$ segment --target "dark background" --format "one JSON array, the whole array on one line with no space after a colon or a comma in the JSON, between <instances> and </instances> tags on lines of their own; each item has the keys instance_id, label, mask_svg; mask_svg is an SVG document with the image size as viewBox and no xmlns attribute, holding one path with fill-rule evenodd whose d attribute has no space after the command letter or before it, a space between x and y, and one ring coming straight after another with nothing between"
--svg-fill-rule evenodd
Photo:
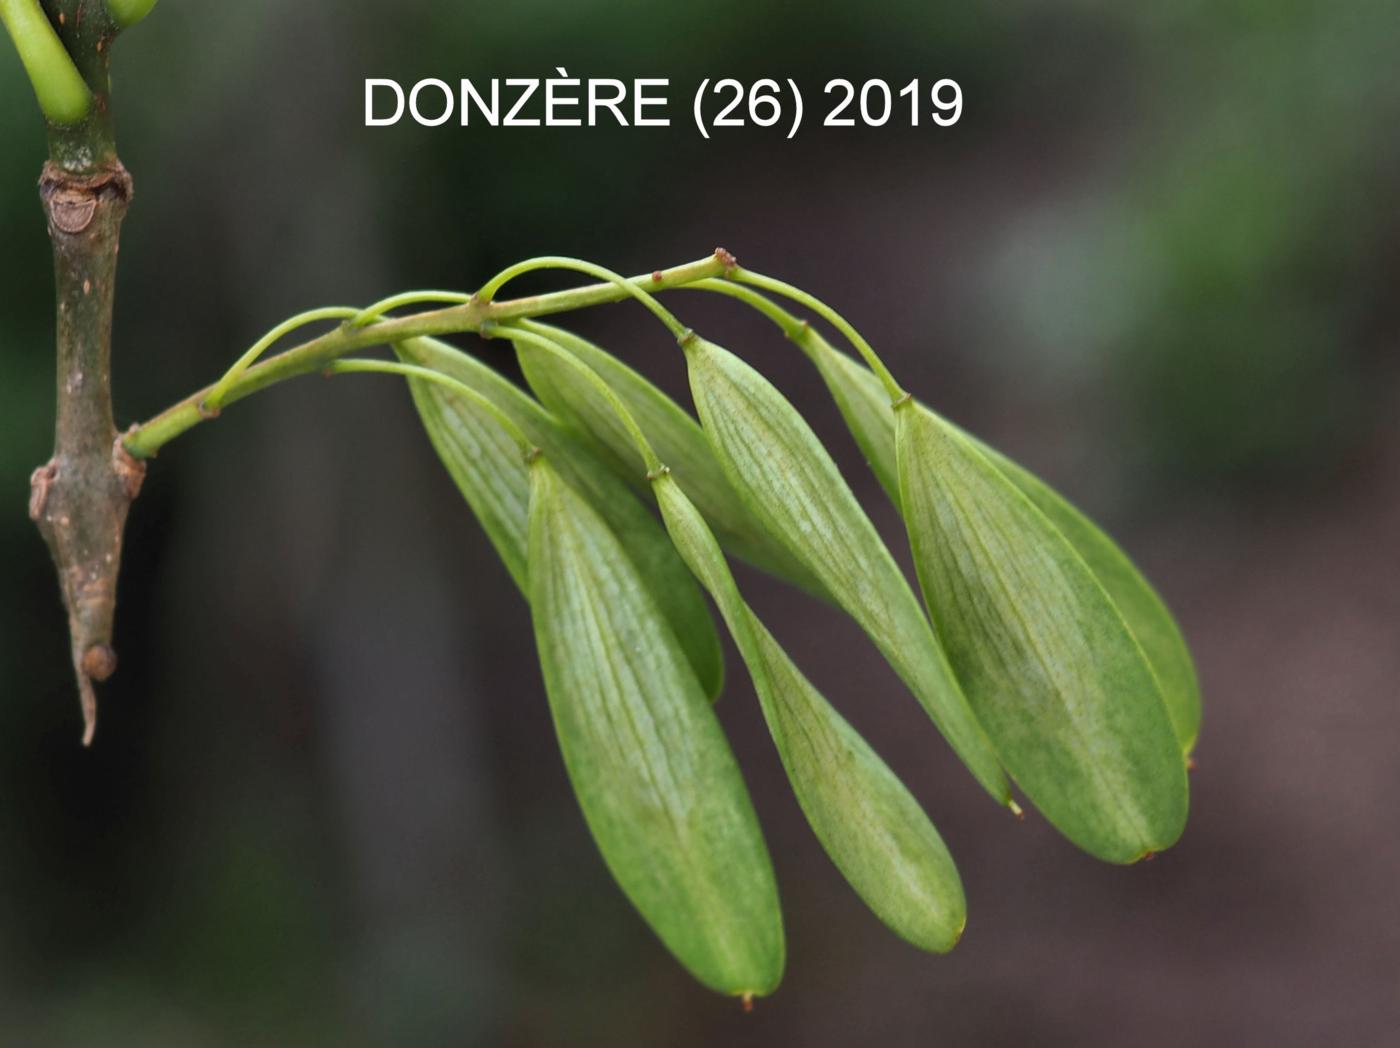
<instances>
[{"instance_id":1,"label":"dark background","mask_svg":"<svg viewBox=\"0 0 1400 1048\"><path fill-rule=\"evenodd\" d=\"M1400 761L1400 364L1398 360L1400 11L1394 4L1034 2L844 5L536 0L511 5L167 2L116 47L120 150L138 185L125 233L116 320L118 421L140 420L213 378L256 336L289 313L422 286L472 289L507 262L541 252L580 254L633 273L730 248L748 265L800 283L847 312L918 395L1038 470L1111 528L1176 608L1197 656L1206 700L1190 824L1182 843L1147 866L1110 868L1078 853L1033 816L1019 825L990 806L868 644L838 615L750 572L740 582L800 663L913 786L958 857L970 901L969 933L947 958L916 953L872 918L827 862L793 803L736 659L721 713L750 782L783 888L790 954L785 985L751 1015L696 986L656 943L607 877L570 795L548 721L525 608L389 379L305 379L250 400L165 449L132 516L117 641L123 669L104 689L97 745L85 753L53 572L24 512L29 471L48 456L52 412L51 273L36 187L43 133L13 49L0 46L0 1008L6 1043L48 1045L383 1044L1391 1045L1400 1019ZM546 76L561 64L574 76L670 76L675 127L621 131L362 127L362 78ZM683 318L767 369L815 423L896 549L901 530L810 370L780 337L730 303L675 296ZM960 80L968 101L956 129L821 130L814 111L831 76ZM799 77L812 112L796 142L763 132L701 141L688 122L688 94L702 76ZM680 393L681 356L643 311L615 305L576 322Z\"/></svg>"}]
</instances>

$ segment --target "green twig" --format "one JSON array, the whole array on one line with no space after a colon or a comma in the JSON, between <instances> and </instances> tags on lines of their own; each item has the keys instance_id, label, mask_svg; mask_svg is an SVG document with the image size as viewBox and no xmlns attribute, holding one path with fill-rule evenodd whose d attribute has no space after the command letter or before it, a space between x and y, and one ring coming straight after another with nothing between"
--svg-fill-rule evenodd
<instances>
[{"instance_id":1,"label":"green twig","mask_svg":"<svg viewBox=\"0 0 1400 1048\"><path fill-rule=\"evenodd\" d=\"M730 263L727 253L717 252L714 256L622 282L609 282L506 301L485 302L475 299L464 304L398 318L387 319L359 329L344 323L334 330L252 366L238 376L224 392L222 403L225 407L285 379L323 370L330 362L353 352L420 336L438 336L479 330L483 324L547 315L617 301L630 296L640 286L654 292L721 275ZM212 386L196 392L129 431L124 441L127 452L139 459L152 457L169 441L206 420L199 407L213 390Z\"/></svg>"},{"instance_id":2,"label":"green twig","mask_svg":"<svg viewBox=\"0 0 1400 1048\"><path fill-rule=\"evenodd\" d=\"M157 0L106 0L106 6L109 13L115 23L122 28L128 28L143 20L156 5Z\"/></svg>"},{"instance_id":3,"label":"green twig","mask_svg":"<svg viewBox=\"0 0 1400 1048\"><path fill-rule=\"evenodd\" d=\"M903 402L909 395L900 385L872 347L848 321L833 309L814 296L790 284L756 273L745 270L735 264L724 273L727 279L762 288L791 299L809 308L837 328L861 355L883 384L892 402Z\"/></svg>"},{"instance_id":4,"label":"green twig","mask_svg":"<svg viewBox=\"0 0 1400 1048\"><path fill-rule=\"evenodd\" d=\"M428 303L439 304L463 304L471 301L472 295L461 292L434 290L422 290L402 293L387 297L358 312L350 321L350 327L362 327L379 319L391 311L404 306Z\"/></svg>"},{"instance_id":5,"label":"green twig","mask_svg":"<svg viewBox=\"0 0 1400 1048\"><path fill-rule=\"evenodd\" d=\"M0 17L14 44L31 83L41 110L48 122L63 125L75 124L86 117L92 104L92 93L37 0L0 0Z\"/></svg>"},{"instance_id":6,"label":"green twig","mask_svg":"<svg viewBox=\"0 0 1400 1048\"><path fill-rule=\"evenodd\" d=\"M685 289L703 291L720 294L741 301L769 319L791 340L799 342L810 329L806 322L751 288L722 279L710 279L687 285Z\"/></svg>"},{"instance_id":7,"label":"green twig","mask_svg":"<svg viewBox=\"0 0 1400 1048\"><path fill-rule=\"evenodd\" d=\"M300 313L280 323L252 345L214 385L200 406L202 411L211 417L219 412L228 392L243 374L272 346L288 334L309 324L330 319L358 318L362 311L352 307L325 307Z\"/></svg>"},{"instance_id":8,"label":"green twig","mask_svg":"<svg viewBox=\"0 0 1400 1048\"><path fill-rule=\"evenodd\" d=\"M584 260L563 256L540 256L517 263L500 272L478 291L476 299L489 304L502 287L511 280L528 273L546 269L566 269L606 279L635 298L662 321L677 339L683 338L689 330L650 294L635 283L604 267Z\"/></svg>"},{"instance_id":9,"label":"green twig","mask_svg":"<svg viewBox=\"0 0 1400 1048\"><path fill-rule=\"evenodd\" d=\"M341 359L332 362L324 371L328 374L359 373L381 373L428 381L443 387L453 394L469 401L488 413L519 446L523 455L530 457L538 453L539 449L534 447L514 420L504 413L495 403L473 388L439 371L416 365L368 359Z\"/></svg>"}]
</instances>

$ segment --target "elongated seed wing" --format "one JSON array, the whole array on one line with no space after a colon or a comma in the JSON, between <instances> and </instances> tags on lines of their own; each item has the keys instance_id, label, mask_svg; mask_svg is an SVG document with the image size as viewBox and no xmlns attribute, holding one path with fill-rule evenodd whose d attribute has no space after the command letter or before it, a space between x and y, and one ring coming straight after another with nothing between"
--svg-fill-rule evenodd
<instances>
[{"instance_id":1,"label":"elongated seed wing","mask_svg":"<svg viewBox=\"0 0 1400 1048\"><path fill-rule=\"evenodd\" d=\"M919 700L949 743L987 791L1002 804L1010 802L1009 787L990 743L967 702L911 588L824 447L794 408L764 377L729 351L696 336L684 343L692 392L706 435L731 484L752 511L818 579L836 603L858 622Z\"/></svg>"},{"instance_id":2,"label":"elongated seed wing","mask_svg":"<svg viewBox=\"0 0 1400 1048\"><path fill-rule=\"evenodd\" d=\"M551 709L565 763L588 825L607 865L630 900L670 950L697 979L718 992L739 995L768 994L779 984L784 963L784 939L772 868L745 786L718 722L677 641L623 547L590 502L572 489L541 455L530 467L529 594L539 653Z\"/></svg>"},{"instance_id":3,"label":"elongated seed wing","mask_svg":"<svg viewBox=\"0 0 1400 1048\"><path fill-rule=\"evenodd\" d=\"M713 526L723 545L744 560L820 596L820 583L773 537L736 496L694 417L639 373L594 344L563 329L527 320L518 326L545 337L595 371L626 406L664 463L677 472L687 491ZM616 471L631 483L645 486L645 468L632 440L609 405L586 383L581 383L566 362L538 346L522 340L515 343L518 360L532 391L557 418L564 420L586 435Z\"/></svg>"},{"instance_id":4,"label":"elongated seed wing","mask_svg":"<svg viewBox=\"0 0 1400 1048\"><path fill-rule=\"evenodd\" d=\"M1046 516L1081 557L1108 594L1144 651L1157 677L1163 699L1182 753L1189 756L1197 741L1201 719L1201 695L1193 659L1179 627L1164 601L1125 553L1101 528L1027 469L974 438L972 442L999 471Z\"/></svg>"},{"instance_id":5,"label":"elongated seed wing","mask_svg":"<svg viewBox=\"0 0 1400 1048\"><path fill-rule=\"evenodd\" d=\"M968 440L919 404L905 402L896 409L896 442L902 506L923 591L957 675L1010 774L1049 821L1081 848L1109 862L1131 862L1172 845L1182 832L1188 807L1185 764L1152 667L1105 589L1057 528Z\"/></svg>"},{"instance_id":6,"label":"elongated seed wing","mask_svg":"<svg viewBox=\"0 0 1400 1048\"><path fill-rule=\"evenodd\" d=\"M525 589L529 486L527 466L515 440L482 406L465 398L453 396L449 390L425 381L409 379L409 387L427 436L519 588Z\"/></svg>"},{"instance_id":7,"label":"elongated seed wing","mask_svg":"<svg viewBox=\"0 0 1400 1048\"><path fill-rule=\"evenodd\" d=\"M723 655L715 625L697 584L651 512L550 413L489 367L444 343L424 338L402 342L397 352L411 362L439 370L482 394L522 430L531 442L547 452L558 470L597 507L622 542L680 641L708 694L717 698L723 683ZM526 467L514 442L488 411L436 383L410 379L410 388L429 438L521 590L525 591L529 484Z\"/></svg>"},{"instance_id":8,"label":"elongated seed wing","mask_svg":"<svg viewBox=\"0 0 1400 1048\"><path fill-rule=\"evenodd\" d=\"M1201 698L1195 667L1181 631L1161 597L1119 546L1083 513L1028 470L965 432L960 431L1059 529L1104 586L1144 650L1156 674L1182 751L1189 755L1198 735L1201 716ZM897 506L899 501L894 414L883 386L868 367L837 350L810 328L803 337L802 347L816 365L871 468Z\"/></svg>"},{"instance_id":9,"label":"elongated seed wing","mask_svg":"<svg viewBox=\"0 0 1400 1048\"><path fill-rule=\"evenodd\" d=\"M810 325L803 331L798 344L816 367L869 466L888 496L897 504L899 499L898 473L895 453L894 418L890 397L878 377L865 365L833 347Z\"/></svg>"},{"instance_id":10,"label":"elongated seed wing","mask_svg":"<svg viewBox=\"0 0 1400 1048\"><path fill-rule=\"evenodd\" d=\"M966 922L965 897L955 865L935 827L902 782L805 677L742 598L714 534L673 476L660 476L654 483L664 521L679 551L716 602L749 669L767 725L800 806L823 847L857 893L886 925L912 944L942 953L954 947Z\"/></svg>"}]
</instances>

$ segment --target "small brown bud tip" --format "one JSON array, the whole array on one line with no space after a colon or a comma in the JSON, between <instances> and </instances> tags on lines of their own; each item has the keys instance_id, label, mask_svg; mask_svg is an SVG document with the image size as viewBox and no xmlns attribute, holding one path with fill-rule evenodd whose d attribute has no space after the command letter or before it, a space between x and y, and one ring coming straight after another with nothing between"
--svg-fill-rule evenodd
<instances>
[{"instance_id":1,"label":"small brown bud tip","mask_svg":"<svg viewBox=\"0 0 1400 1048\"><path fill-rule=\"evenodd\" d=\"M542 449L538 447L531 447L524 453L524 460L527 464L532 463L542 456Z\"/></svg>"},{"instance_id":2,"label":"small brown bud tip","mask_svg":"<svg viewBox=\"0 0 1400 1048\"><path fill-rule=\"evenodd\" d=\"M146 470L145 464L130 454L125 447L125 438L119 435L114 441L112 455L113 468L122 485L129 500L134 500L139 494L144 481Z\"/></svg>"},{"instance_id":3,"label":"small brown bud tip","mask_svg":"<svg viewBox=\"0 0 1400 1048\"><path fill-rule=\"evenodd\" d=\"M913 400L913 394L910 392L906 392L901 396L892 402L891 407L897 409Z\"/></svg>"},{"instance_id":4,"label":"small brown bud tip","mask_svg":"<svg viewBox=\"0 0 1400 1048\"><path fill-rule=\"evenodd\" d=\"M1186 768L1188 772L1194 772L1197 768L1197 763L1194 757L1188 756L1186 759Z\"/></svg>"},{"instance_id":5,"label":"small brown bud tip","mask_svg":"<svg viewBox=\"0 0 1400 1048\"><path fill-rule=\"evenodd\" d=\"M656 283L660 283L664 281L664 273L660 270L654 270L650 278Z\"/></svg>"},{"instance_id":6,"label":"small brown bud tip","mask_svg":"<svg viewBox=\"0 0 1400 1048\"><path fill-rule=\"evenodd\" d=\"M220 414L220 409L216 407L211 407L204 401L199 401L196 406L197 412L202 419L206 420L210 420L218 418Z\"/></svg>"},{"instance_id":7,"label":"small brown bud tip","mask_svg":"<svg viewBox=\"0 0 1400 1048\"><path fill-rule=\"evenodd\" d=\"M752 1013L754 1009L754 1003L753 994L746 992L741 995L741 1003L743 1011L747 1014Z\"/></svg>"},{"instance_id":8,"label":"small brown bud tip","mask_svg":"<svg viewBox=\"0 0 1400 1048\"><path fill-rule=\"evenodd\" d=\"M732 269L738 266L737 258L730 252L722 247L717 247L714 252L714 257L727 269Z\"/></svg>"},{"instance_id":9,"label":"small brown bud tip","mask_svg":"<svg viewBox=\"0 0 1400 1048\"><path fill-rule=\"evenodd\" d=\"M1154 860L1156 856L1156 853L1152 851L1146 851L1141 858L1141 861L1146 862L1150 862Z\"/></svg>"},{"instance_id":10,"label":"small brown bud tip","mask_svg":"<svg viewBox=\"0 0 1400 1048\"><path fill-rule=\"evenodd\" d=\"M85 652L82 659L82 669L85 675L91 679L100 682L109 679L117 668L117 656L110 646L103 644L90 646Z\"/></svg>"},{"instance_id":11,"label":"small brown bud tip","mask_svg":"<svg viewBox=\"0 0 1400 1048\"><path fill-rule=\"evenodd\" d=\"M57 476L57 464L51 461L33 472L30 479L31 493L28 509L31 520L38 522L42 517L47 501L50 489Z\"/></svg>"},{"instance_id":12,"label":"small brown bud tip","mask_svg":"<svg viewBox=\"0 0 1400 1048\"><path fill-rule=\"evenodd\" d=\"M1024 822L1025 818L1024 810L1013 799L1008 802L1008 808L1013 816L1019 821Z\"/></svg>"},{"instance_id":13,"label":"small brown bud tip","mask_svg":"<svg viewBox=\"0 0 1400 1048\"><path fill-rule=\"evenodd\" d=\"M692 329L687 328L681 334L677 336L677 344L683 348L688 346L694 342L698 336Z\"/></svg>"}]
</instances>

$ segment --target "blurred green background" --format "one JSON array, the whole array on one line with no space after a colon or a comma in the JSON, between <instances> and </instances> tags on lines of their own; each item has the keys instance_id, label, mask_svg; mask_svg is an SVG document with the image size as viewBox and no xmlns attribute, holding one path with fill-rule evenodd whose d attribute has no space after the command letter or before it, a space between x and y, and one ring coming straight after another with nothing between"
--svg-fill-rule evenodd
<instances>
[{"instance_id":1,"label":"blurred green background","mask_svg":"<svg viewBox=\"0 0 1400 1048\"><path fill-rule=\"evenodd\" d=\"M1207 706L1187 837L1149 866L1110 869L1078 854L1034 817L1018 825L989 806L870 647L838 616L751 572L740 580L798 660L917 791L960 861L972 915L965 940L950 957L923 956L888 934L843 885L803 825L735 660L722 714L752 787L783 887L791 958L785 986L751 1015L691 984L626 905L594 852L558 762L523 604L421 434L405 392L385 379L302 380L244 403L164 451L132 516L117 638L123 668L106 687L96 747L84 753L53 570L24 512L29 471L48 457L52 411L52 273L35 184L45 142L14 51L0 48L0 779L0 1041L30 1045L420 1044L1391 1045L1400 1015L1400 839L1392 799L1400 788L1400 405L1399 8L1392 2L861 4L532 0L508 5L166 2L117 45L115 88L121 153L138 186L124 234L116 320L116 403L124 426L210 381L251 341L286 314L422 286L471 289L505 263L540 252L579 254L642 272L728 246L747 264L801 284L845 311L920 396L1041 472L1108 525L1169 597L1198 656ZM363 78L545 76L562 64L573 76L670 76L671 129L364 129ZM958 79L968 101L955 129L821 130L811 114L798 140L747 132L703 142L687 122L688 93L702 76L799 77L814 111L827 78ZM763 366L810 415L894 546L901 532L814 376L789 346L731 304L677 296L683 318ZM576 323L681 393L680 356L641 310L616 305Z\"/></svg>"}]
</instances>

